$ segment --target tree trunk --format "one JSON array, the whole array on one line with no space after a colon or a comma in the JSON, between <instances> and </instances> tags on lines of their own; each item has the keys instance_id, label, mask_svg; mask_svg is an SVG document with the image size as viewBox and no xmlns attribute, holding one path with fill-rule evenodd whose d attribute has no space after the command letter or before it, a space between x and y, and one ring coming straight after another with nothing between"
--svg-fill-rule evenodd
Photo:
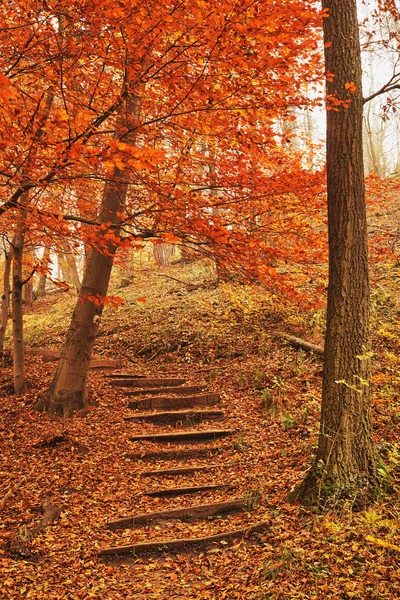
<instances>
[{"instance_id":1,"label":"tree trunk","mask_svg":"<svg viewBox=\"0 0 400 600\"><path fill-rule=\"evenodd\" d=\"M120 216L127 194L128 184L122 171L115 167L113 177L106 182L100 212L99 221L111 225L99 232L99 249L92 247L85 269L82 285L57 370L49 390L37 403L35 408L65 417L71 416L74 411L84 408L87 403L86 385L87 373L94 344L103 308L103 300L106 295L114 258L117 247L108 236L111 232L115 237L119 237L119 230L114 225L120 221ZM138 95L131 93L117 118L115 140L123 136L124 143L135 145L136 133L125 134L127 130L132 129L139 116L140 102Z\"/></svg>"},{"instance_id":2,"label":"tree trunk","mask_svg":"<svg viewBox=\"0 0 400 600\"><path fill-rule=\"evenodd\" d=\"M22 279L24 280L23 287L23 302L25 306L32 306L33 302L33 272L36 270L35 261L32 245L27 243L25 239L24 244L24 262L22 272Z\"/></svg>"},{"instance_id":3,"label":"tree trunk","mask_svg":"<svg viewBox=\"0 0 400 600\"><path fill-rule=\"evenodd\" d=\"M335 76L327 84L327 95L339 99L351 98L350 106L327 111L327 166L329 253L329 283L320 433L318 450L314 465L301 485L289 495L289 500L296 500L307 505L318 505L347 499L359 507L373 498L377 488L375 454L372 432L369 379L369 287L366 212L362 147L362 108L361 65L356 4L356 0L323 0L323 8L328 9L329 17L324 19L324 33L326 70ZM356 87L353 93L347 93L351 81Z\"/></svg>"},{"instance_id":4,"label":"tree trunk","mask_svg":"<svg viewBox=\"0 0 400 600\"><path fill-rule=\"evenodd\" d=\"M25 216L23 206L27 201L27 195L26 193L21 196L20 202L21 206L17 226L13 251L12 299L12 321L13 343L13 373L14 393L18 395L23 394L25 390L25 371L24 348L23 323L22 291L23 287L22 271L23 259L23 251L25 235L24 220Z\"/></svg>"},{"instance_id":5,"label":"tree trunk","mask_svg":"<svg viewBox=\"0 0 400 600\"><path fill-rule=\"evenodd\" d=\"M157 266L169 266L173 250L173 246L167 243L153 243L153 254L155 262Z\"/></svg>"},{"instance_id":6,"label":"tree trunk","mask_svg":"<svg viewBox=\"0 0 400 600\"><path fill-rule=\"evenodd\" d=\"M45 295L45 290L47 277L45 273L41 272L39 278L38 286L36 292L36 297L41 297ZM41 261L41 265L43 269L47 269L50 259L50 247L46 246L44 250L43 256Z\"/></svg>"},{"instance_id":7,"label":"tree trunk","mask_svg":"<svg viewBox=\"0 0 400 600\"><path fill-rule=\"evenodd\" d=\"M13 368L14 394L23 394L25 390L25 369L23 327L22 292L23 284L23 252L25 240L26 226L25 222L26 216L26 208L29 198L29 193L25 192L20 196L19 203L19 210L16 234L15 235L15 244L13 250L13 267L12 300L13 342ZM45 127L54 99L54 88L50 86L40 118L40 124L35 134L35 140L38 144L45 133ZM36 146L32 146L29 160L27 160L23 171L26 175L29 171L30 164L34 157L36 152Z\"/></svg>"},{"instance_id":8,"label":"tree trunk","mask_svg":"<svg viewBox=\"0 0 400 600\"><path fill-rule=\"evenodd\" d=\"M58 267L58 277L59 281L61 281L67 284L70 280L69 268L67 262L64 252L60 251L57 255Z\"/></svg>"},{"instance_id":9,"label":"tree trunk","mask_svg":"<svg viewBox=\"0 0 400 600\"><path fill-rule=\"evenodd\" d=\"M0 337L0 353L3 353L4 349L4 342L6 329L8 320L8 316L10 300L10 278L12 258L13 255L12 246L7 250L5 252L5 262L3 280L3 290L2 301L1 314Z\"/></svg>"},{"instance_id":10,"label":"tree trunk","mask_svg":"<svg viewBox=\"0 0 400 600\"><path fill-rule=\"evenodd\" d=\"M78 272L75 256L72 252L70 247L67 242L65 245L65 257L68 267L70 278L70 282L75 290L79 292L81 285Z\"/></svg>"}]
</instances>

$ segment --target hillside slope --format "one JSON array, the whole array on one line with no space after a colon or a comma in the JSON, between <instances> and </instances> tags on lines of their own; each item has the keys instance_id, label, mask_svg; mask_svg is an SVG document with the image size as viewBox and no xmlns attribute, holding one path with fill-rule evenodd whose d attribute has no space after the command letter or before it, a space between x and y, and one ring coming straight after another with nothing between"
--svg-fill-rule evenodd
<instances>
[{"instance_id":1,"label":"hillside slope","mask_svg":"<svg viewBox=\"0 0 400 600\"><path fill-rule=\"evenodd\" d=\"M264 289L231 283L215 285L211 268L205 264L171 266L161 272L150 270L135 273L132 285L118 288L119 278L115 276L112 294L123 297L126 303L117 311L107 307L94 353L123 360L124 370L147 376L183 375L190 384L203 383L210 392L222 393L223 426L237 431L223 442L224 452L208 460L216 465L211 473L197 473L196 484L225 482L231 488L176 498L149 498L142 493L157 488L157 480L140 476L149 466L145 460L131 460L127 454L155 450L155 444L129 441L130 434L158 432L158 425L124 421L129 412L122 389L110 386L104 372L90 371L89 379L90 406L66 422L33 412L29 407L50 382L56 363L43 363L40 357L28 356L28 392L18 399L10 395L11 367L1 368L2 401L0 495L2 513L0 563L6 575L3 584L6 599L104 598L217 599L344 598L398 598L398 495L384 496L379 504L363 512L353 514L351 505L339 513L311 515L285 503L286 494L301 478L308 467L317 442L322 359L292 348L270 334L276 328L322 343L323 312L307 313L285 305ZM397 335L393 331L398 319L394 291L383 285L374 292L375 353L374 394L376 437L387 466L381 465L382 477L392 490L398 490L399 458L397 442L400 417ZM99 562L98 551L105 546L152 540L214 535L261 521L269 523L266 532L227 546L219 543L200 550L132 559L126 564ZM258 498L260 502L249 511L203 522L169 521L140 529L109 532L103 523L123 515L226 500L232 497ZM26 336L29 347L61 347L75 299L68 294L58 293L36 302L26 317ZM33 539L30 559L24 561L10 552L11 541L24 525L30 529L41 520L40 507L45 496L62 509L61 518ZM188 484L187 475L164 478L165 487ZM200 431L211 427L207 421L195 424ZM163 468L164 464L156 460L150 467ZM176 467L182 463L170 460L169 467Z\"/></svg>"}]
</instances>

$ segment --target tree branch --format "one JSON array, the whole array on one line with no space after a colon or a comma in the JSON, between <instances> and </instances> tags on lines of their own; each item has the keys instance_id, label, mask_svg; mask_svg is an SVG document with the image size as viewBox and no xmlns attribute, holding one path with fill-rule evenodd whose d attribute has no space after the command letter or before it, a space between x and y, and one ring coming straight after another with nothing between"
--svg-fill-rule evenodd
<instances>
[{"instance_id":1,"label":"tree branch","mask_svg":"<svg viewBox=\"0 0 400 600\"><path fill-rule=\"evenodd\" d=\"M363 105L370 101L376 97L385 93L387 93L396 89L400 89L400 73L394 73L388 82L385 84L378 90L369 96L363 99Z\"/></svg>"}]
</instances>

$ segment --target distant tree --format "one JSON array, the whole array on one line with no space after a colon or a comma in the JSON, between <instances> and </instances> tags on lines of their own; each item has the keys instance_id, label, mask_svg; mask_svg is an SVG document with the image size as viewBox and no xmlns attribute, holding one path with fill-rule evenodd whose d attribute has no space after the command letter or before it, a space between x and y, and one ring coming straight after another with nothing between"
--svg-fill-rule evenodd
<instances>
[{"instance_id":1,"label":"distant tree","mask_svg":"<svg viewBox=\"0 0 400 600\"><path fill-rule=\"evenodd\" d=\"M35 292L36 297L41 297L45 295L46 291L47 270L49 265L50 259L50 246L45 246L42 257L40 262L39 275L38 283Z\"/></svg>"},{"instance_id":2,"label":"distant tree","mask_svg":"<svg viewBox=\"0 0 400 600\"><path fill-rule=\"evenodd\" d=\"M12 244L4 243L4 261L3 284L3 292L1 298L1 311L0 334L0 354L3 353L5 336L8 319L10 299L10 280L12 257Z\"/></svg>"}]
</instances>

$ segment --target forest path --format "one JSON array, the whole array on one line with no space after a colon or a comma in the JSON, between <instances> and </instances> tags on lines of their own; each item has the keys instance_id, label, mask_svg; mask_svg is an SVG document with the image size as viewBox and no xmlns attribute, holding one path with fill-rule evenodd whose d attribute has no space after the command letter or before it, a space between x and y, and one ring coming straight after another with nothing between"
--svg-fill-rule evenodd
<instances>
[{"instance_id":1,"label":"forest path","mask_svg":"<svg viewBox=\"0 0 400 600\"><path fill-rule=\"evenodd\" d=\"M106 376L112 386L127 388L126 395L138 398L127 403L128 408L135 411L124 417L125 421L149 423L149 433L132 434L128 440L132 442L150 443L167 448L154 451L145 449L140 453L126 455L142 462L143 468L139 476L152 478L161 486L146 491L142 494L151 498L174 497L178 505L171 509L129 515L109 522L105 525L113 531L131 529L135 530L143 528L161 530L160 524L178 520L183 523L208 522L212 519L222 519L233 513L248 511L255 507L259 499L251 495L238 499L230 496L235 487L229 483L229 474L234 473L235 465L224 461L224 446L212 446L216 440L234 435L239 432L234 428L205 429L201 426L209 421L217 420L223 424L225 417L225 410L207 408L221 403L221 395L208 393L204 384L186 385L186 378L149 378L129 373L116 373ZM224 544L257 531L261 531L267 527L266 523L260 522L237 529L227 529L215 535L202 535L201 526L196 529L197 535L175 539L165 538L140 541L104 548L100 552L101 557L119 556L132 557L144 554L192 550L215 544ZM184 495L196 496L206 491L219 490L227 488L230 497L221 502L208 502L183 506L179 506L179 499ZM186 478L184 484L165 487L164 479L177 476ZM199 483L197 475L201 473L211 473L217 471L216 479ZM192 462L176 467L171 461L184 461L203 457L203 463ZM154 460L162 462L157 469L148 469L145 464ZM208 461L213 455L213 462Z\"/></svg>"}]
</instances>

